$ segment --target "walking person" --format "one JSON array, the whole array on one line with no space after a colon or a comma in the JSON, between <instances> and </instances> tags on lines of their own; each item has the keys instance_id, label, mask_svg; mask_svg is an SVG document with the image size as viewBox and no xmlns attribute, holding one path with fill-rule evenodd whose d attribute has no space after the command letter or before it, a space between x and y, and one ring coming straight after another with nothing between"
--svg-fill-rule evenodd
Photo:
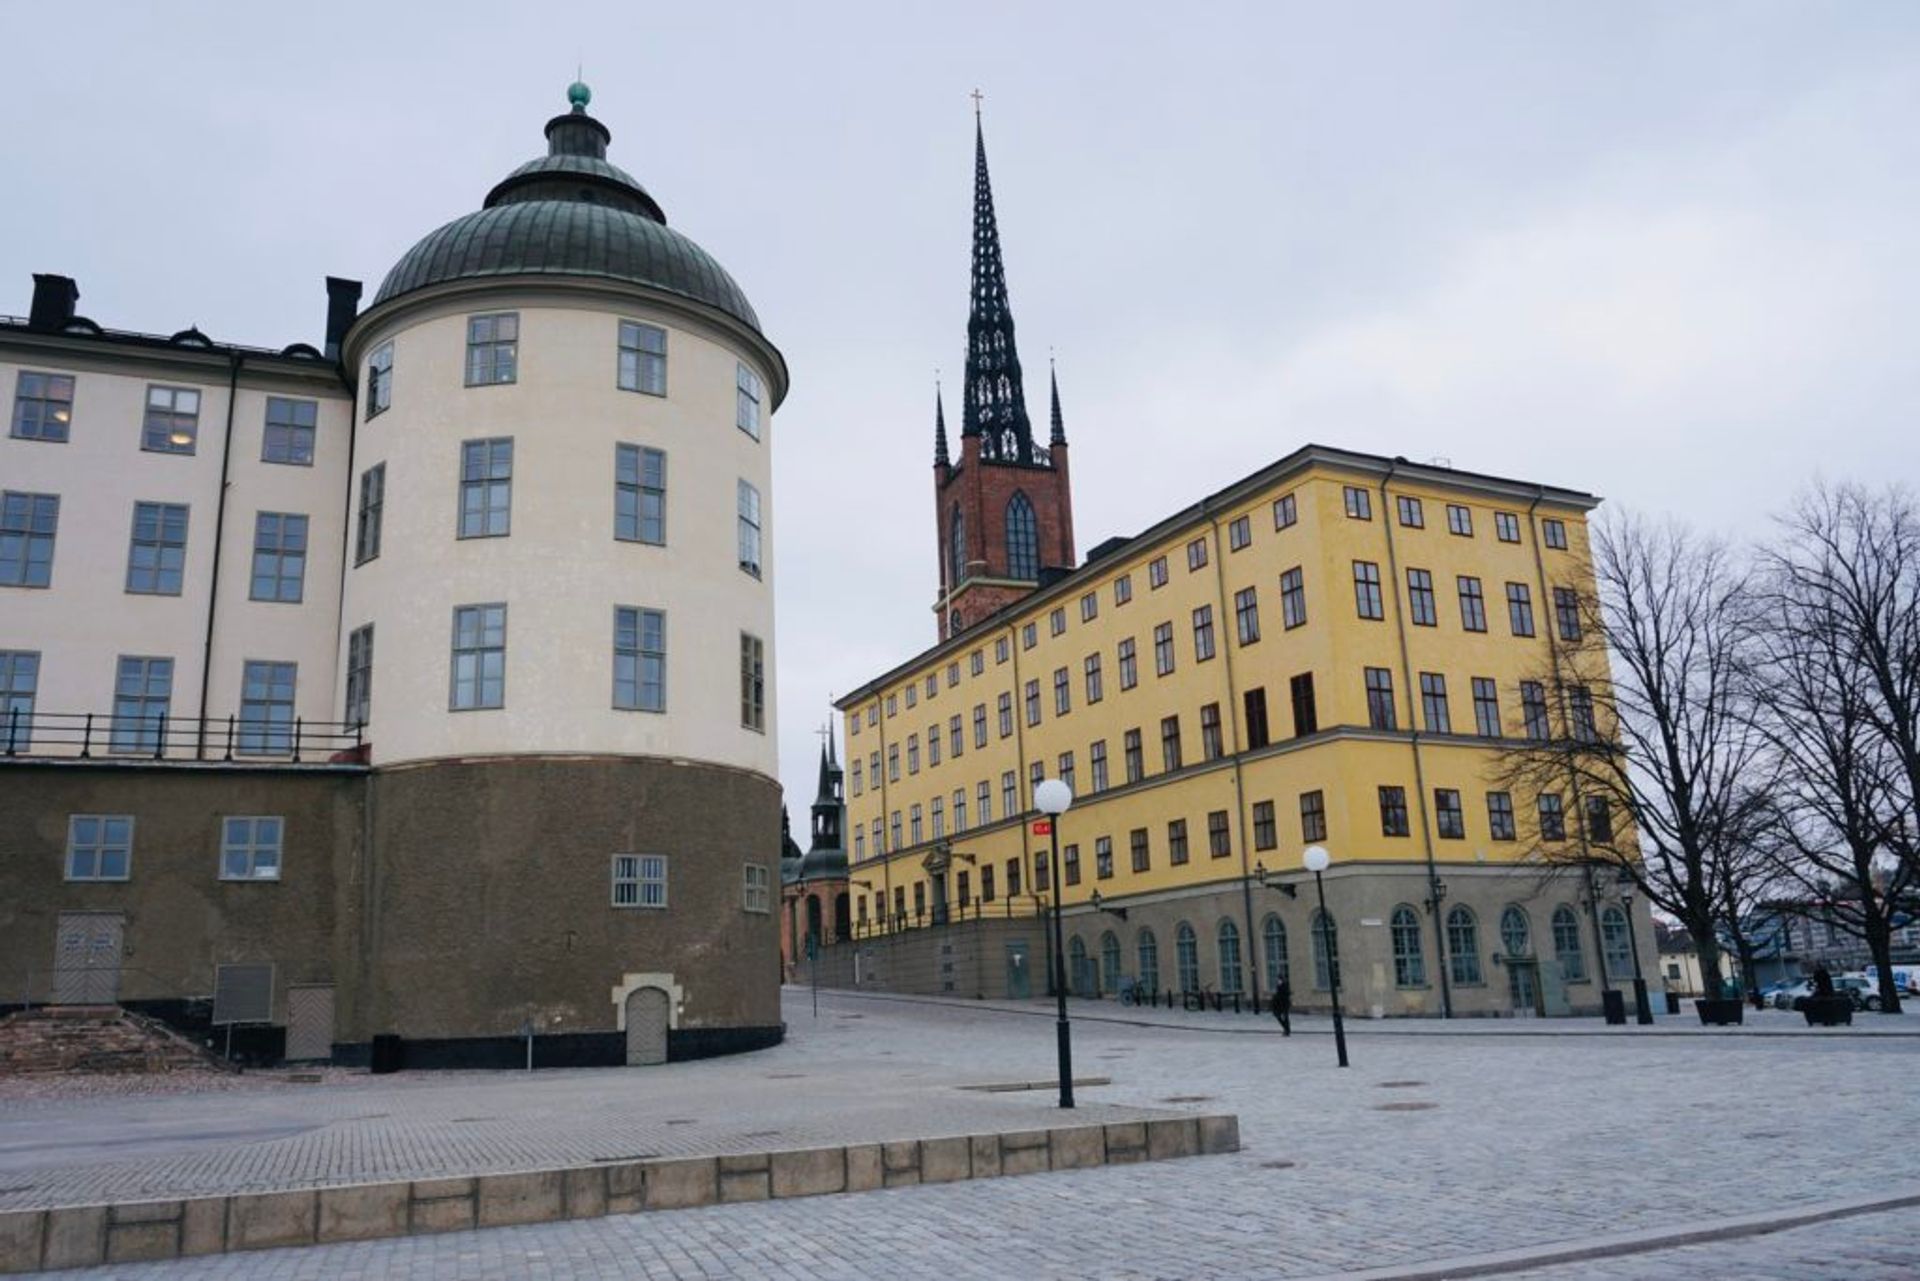
<instances>
[{"instance_id":1,"label":"walking person","mask_svg":"<svg viewBox=\"0 0 1920 1281\"><path fill-rule=\"evenodd\" d=\"M1272 999L1272 1011L1282 1030L1284 1036L1290 1037L1291 989L1287 977L1283 974L1279 977Z\"/></svg>"}]
</instances>

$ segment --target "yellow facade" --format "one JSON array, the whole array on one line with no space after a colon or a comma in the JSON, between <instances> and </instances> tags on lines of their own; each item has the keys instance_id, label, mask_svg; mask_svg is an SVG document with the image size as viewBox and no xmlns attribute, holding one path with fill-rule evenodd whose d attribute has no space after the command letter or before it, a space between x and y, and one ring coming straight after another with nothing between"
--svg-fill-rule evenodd
<instances>
[{"instance_id":1,"label":"yellow facade","mask_svg":"<svg viewBox=\"0 0 1920 1281\"><path fill-rule=\"evenodd\" d=\"M1557 644L1554 588L1591 589L1586 515L1599 501L1587 494L1310 445L1112 549L1009 609L840 699L848 754L848 821L857 931L911 929L933 923L936 904L991 914L1007 909L1011 864L1019 867L1016 912L1029 910L1048 839L1032 832L1034 765L1053 778L1070 752L1075 803L1059 824L1062 852L1078 854L1062 900L1070 910L1097 891L1108 902L1250 884L1261 868L1297 880L1307 843L1302 795L1320 793L1327 845L1337 863L1492 867L1520 862L1538 850L1537 797L1513 795L1514 838L1497 836L1488 795L1503 788L1497 743L1477 733L1474 678L1493 681L1502 735L1524 734L1521 681L1539 681ZM1395 728L1371 726L1365 669L1390 673ZM1423 714L1422 674L1443 676L1450 729L1431 727ZM1404 788L1408 835L1385 835L1381 787ZM1381 618L1362 617L1355 563L1378 568ZM1291 681L1310 675L1316 727L1299 733ZM1444 836L1436 791L1459 792L1465 834ZM1434 623L1418 623L1409 570L1432 576ZM1288 627L1281 576L1298 569L1306 618ZM1486 630L1469 630L1459 579L1478 580ZM1516 636L1508 585L1524 587L1533 634ZM1163 721L1177 717L1181 763L1171 770L1163 756ZM1259 634L1242 641L1236 607L1250 590ZM1158 670L1155 630L1171 631L1172 671ZM1139 733L1141 778L1128 780L1128 731ZM1205 657L1194 612L1211 610L1212 657ZM1175 862L1169 824L1185 821L1186 860ZM1349 515L1349 489L1365 495L1367 519ZM1146 831L1146 867L1135 870L1135 831ZM1217 711L1220 753L1210 753L1206 721ZM1122 648L1131 641L1136 680L1124 681ZM1251 690L1265 710L1267 742L1261 745ZM1562 710L1549 693L1552 734L1563 733ZM1098 657L1099 698L1090 698L1088 663ZM1093 776L1099 745L1105 750L1105 787ZM1110 842L1111 870L1096 865L1102 841ZM1224 853L1209 836L1225 815ZM1065 671L1065 711L1056 702L1058 672ZM1575 838L1576 817L1565 800L1567 837ZM1005 804L1010 773L1016 810Z\"/></svg>"}]
</instances>

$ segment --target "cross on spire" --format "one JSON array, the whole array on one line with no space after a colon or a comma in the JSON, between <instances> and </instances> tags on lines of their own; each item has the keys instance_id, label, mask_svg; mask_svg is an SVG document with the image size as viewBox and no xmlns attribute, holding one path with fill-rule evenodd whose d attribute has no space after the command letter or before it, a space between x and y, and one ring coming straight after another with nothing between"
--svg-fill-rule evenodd
<instances>
[{"instance_id":1,"label":"cross on spire","mask_svg":"<svg viewBox=\"0 0 1920 1281\"><path fill-rule=\"evenodd\" d=\"M970 94L974 104L976 115L977 121L981 114L981 106L983 99L983 95L977 87Z\"/></svg>"}]
</instances>

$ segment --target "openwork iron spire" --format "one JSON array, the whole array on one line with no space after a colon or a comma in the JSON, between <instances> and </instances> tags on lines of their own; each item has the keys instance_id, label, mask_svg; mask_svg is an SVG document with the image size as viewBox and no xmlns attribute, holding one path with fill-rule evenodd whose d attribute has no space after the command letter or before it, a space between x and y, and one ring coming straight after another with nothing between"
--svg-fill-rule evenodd
<instances>
[{"instance_id":1,"label":"openwork iron spire","mask_svg":"<svg viewBox=\"0 0 1920 1281\"><path fill-rule=\"evenodd\" d=\"M995 215L981 125L976 114L976 162L971 299L962 434L981 438L980 457L986 461L1051 465L1046 450L1035 447L1027 411Z\"/></svg>"},{"instance_id":2,"label":"openwork iron spire","mask_svg":"<svg viewBox=\"0 0 1920 1281\"><path fill-rule=\"evenodd\" d=\"M941 391L937 380L936 385L936 427L934 461L937 466L950 465L950 458Z\"/></svg>"},{"instance_id":3,"label":"openwork iron spire","mask_svg":"<svg viewBox=\"0 0 1920 1281\"><path fill-rule=\"evenodd\" d=\"M1057 381L1057 372L1050 357L1049 367L1051 405L1050 412L1051 426L1050 445L1063 445L1067 443L1065 434Z\"/></svg>"}]
</instances>

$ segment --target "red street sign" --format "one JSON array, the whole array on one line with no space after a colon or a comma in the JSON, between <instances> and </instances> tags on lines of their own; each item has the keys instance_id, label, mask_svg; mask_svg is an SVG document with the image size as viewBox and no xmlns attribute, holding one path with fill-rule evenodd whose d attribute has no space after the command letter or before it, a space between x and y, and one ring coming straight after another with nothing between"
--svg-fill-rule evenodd
<instances>
[{"instance_id":1,"label":"red street sign","mask_svg":"<svg viewBox=\"0 0 1920 1281\"><path fill-rule=\"evenodd\" d=\"M1034 820L1031 828L1032 834L1040 836L1050 835L1052 831L1051 820L1047 819Z\"/></svg>"}]
</instances>

